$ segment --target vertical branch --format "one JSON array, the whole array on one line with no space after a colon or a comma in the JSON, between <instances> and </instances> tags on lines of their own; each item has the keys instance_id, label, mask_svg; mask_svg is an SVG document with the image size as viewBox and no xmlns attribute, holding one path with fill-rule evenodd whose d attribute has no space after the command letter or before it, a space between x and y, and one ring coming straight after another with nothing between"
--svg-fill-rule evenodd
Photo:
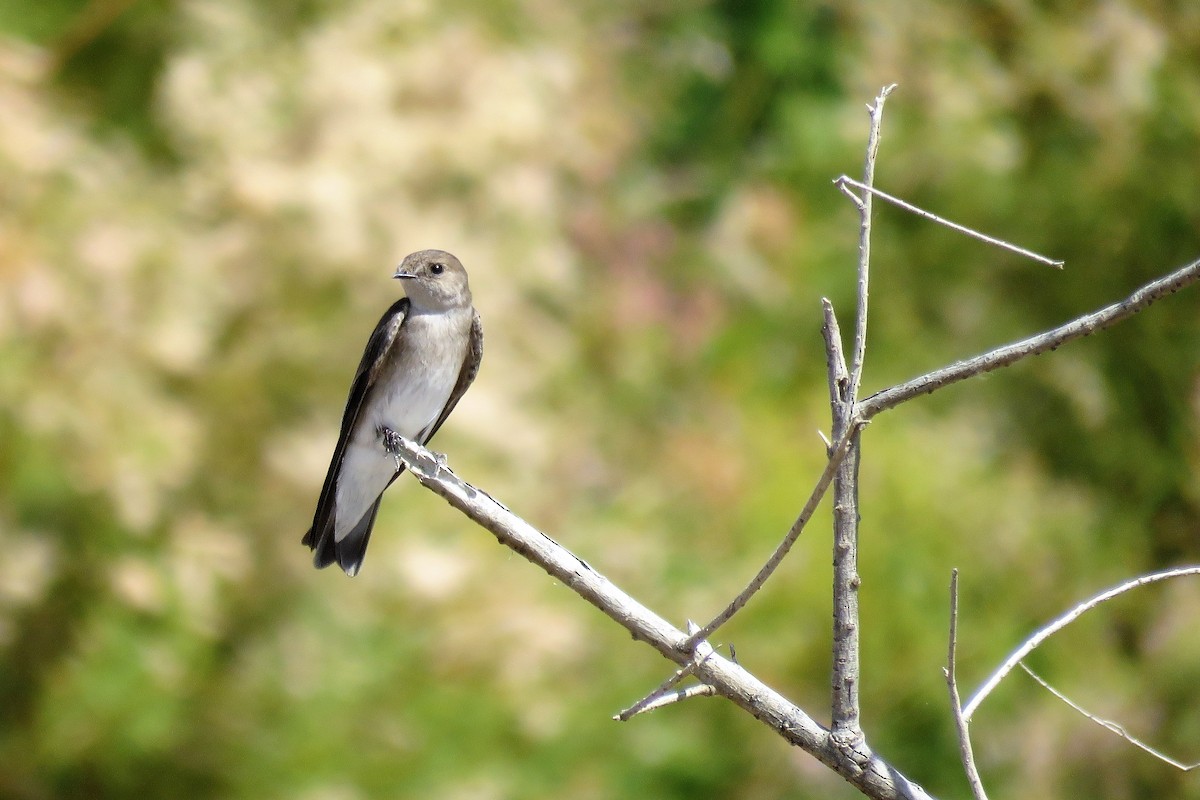
<instances>
[{"instance_id":1,"label":"vertical branch","mask_svg":"<svg viewBox=\"0 0 1200 800\"><path fill-rule=\"evenodd\" d=\"M832 712L833 734L845 736L851 744L862 737L859 716L859 576L857 570L857 489L860 452L860 431L851 433L849 449L835 476L834 483L833 616ZM833 433L835 439L845 435L850 421L836 409L851 407L841 395L835 395L831 400L837 421Z\"/></svg>"},{"instance_id":2,"label":"vertical branch","mask_svg":"<svg viewBox=\"0 0 1200 800\"><path fill-rule=\"evenodd\" d=\"M868 106L870 117L870 126L864 168L863 185L869 189L862 194L857 205L861 217L860 228L857 297L858 301L853 350L850 365L850 403L857 401L865 354L869 279L871 219L872 209L872 191L876 159L878 151L883 110L886 99L895 88L895 83L883 88L872 106Z\"/></svg>"},{"instance_id":3,"label":"vertical branch","mask_svg":"<svg viewBox=\"0 0 1200 800\"><path fill-rule=\"evenodd\" d=\"M960 755L973 797L977 800L988 800L987 796L976 766L969 734L969 724L964 716L957 683L956 660L958 609L958 570L954 569L951 574L950 593L950 616L948 644L947 666L944 671L946 676L951 706L960 745Z\"/></svg>"},{"instance_id":4,"label":"vertical branch","mask_svg":"<svg viewBox=\"0 0 1200 800\"><path fill-rule=\"evenodd\" d=\"M856 504L852 501L847 503L844 495L847 490L854 491L853 475L857 472L858 437L855 433L849 443L847 455L839 465L834 477L834 525L835 529L833 626L832 715L834 732L849 732L854 740L859 729L858 712L858 665L857 624L858 614L857 579L855 563L855 526ZM841 442L848 432L851 406L847 401L850 391L850 379L842 348L840 329L832 305L823 299L829 392L833 424L830 439Z\"/></svg>"},{"instance_id":5,"label":"vertical branch","mask_svg":"<svg viewBox=\"0 0 1200 800\"><path fill-rule=\"evenodd\" d=\"M872 195L865 191L862 197L852 197L860 214L857 308L853 349L848 376L843 362L840 371L830 364L829 383L834 441L850 432L850 447L834 479L833 613L833 657L831 687L831 712L833 735L847 746L857 747L862 739L859 706L859 576L857 571L858 505L857 489L860 454L860 431L851 431L865 354L868 301ZM870 110L870 128L864 170L864 186L872 186L884 103L895 84L883 88Z\"/></svg>"}]
</instances>

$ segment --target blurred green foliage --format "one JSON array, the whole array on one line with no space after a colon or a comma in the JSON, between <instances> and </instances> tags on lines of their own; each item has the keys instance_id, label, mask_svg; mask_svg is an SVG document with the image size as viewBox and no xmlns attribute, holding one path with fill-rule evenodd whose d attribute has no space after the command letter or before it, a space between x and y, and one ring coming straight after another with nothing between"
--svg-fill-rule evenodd
<instances>
[{"instance_id":1,"label":"blurred green foliage","mask_svg":"<svg viewBox=\"0 0 1200 800\"><path fill-rule=\"evenodd\" d=\"M854 797L835 777L721 700L694 701L621 726L607 718L663 678L665 663L406 480L387 498L363 575L315 573L300 545L333 443L345 390L370 326L395 295L388 270L407 251L437 245L464 257L489 335L483 373L438 441L462 476L483 486L674 621L708 616L742 585L790 523L822 464L814 428L828 428L818 297L829 296L850 329L856 217L829 182L860 167L868 102L885 83L900 83L886 115L879 185L925 207L1069 262L1060 274L877 206L867 391L1105 305L1200 252L1200 10L1186 3L878 2L472 3L52 0L0 7L0 633L0 797L56 797ZM962 568L960 675L969 688L1035 626L1120 577L1200 558L1200 298L1193 289L1108 332L880 417L866 432L862 484L863 719L875 748L939 796L965 794L942 682L949 568ZM1181 582L1127 597L1078 624L1034 657L1039 672L1089 707L1185 761L1199 758L1200 586ZM1119 742L1015 675L981 710L973 730L984 778L997 796L1200 797L1197 783ZM723 633L744 664L818 715L828 702L829 545L819 518L773 584Z\"/></svg>"}]
</instances>

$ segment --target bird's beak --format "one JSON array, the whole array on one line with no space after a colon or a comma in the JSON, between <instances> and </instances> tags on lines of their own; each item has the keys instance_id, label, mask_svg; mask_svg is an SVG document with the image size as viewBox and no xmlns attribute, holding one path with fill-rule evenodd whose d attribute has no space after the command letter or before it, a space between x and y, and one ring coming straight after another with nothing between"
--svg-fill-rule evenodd
<instances>
[{"instance_id":1,"label":"bird's beak","mask_svg":"<svg viewBox=\"0 0 1200 800\"><path fill-rule=\"evenodd\" d=\"M418 277L416 274L398 268L394 275L392 277L395 279L414 279Z\"/></svg>"}]
</instances>

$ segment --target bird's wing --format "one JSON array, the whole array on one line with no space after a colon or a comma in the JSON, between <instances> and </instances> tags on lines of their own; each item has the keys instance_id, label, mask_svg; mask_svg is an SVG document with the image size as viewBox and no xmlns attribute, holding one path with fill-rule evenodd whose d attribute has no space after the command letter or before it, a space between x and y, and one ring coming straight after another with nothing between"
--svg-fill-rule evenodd
<instances>
[{"instance_id":1,"label":"bird's wing","mask_svg":"<svg viewBox=\"0 0 1200 800\"><path fill-rule=\"evenodd\" d=\"M422 446L429 442L448 417L478 374L482 356L483 344L483 335L480 315L475 311L469 335L467 351L455 385L441 413L421 441Z\"/></svg>"},{"instance_id":2,"label":"bird's wing","mask_svg":"<svg viewBox=\"0 0 1200 800\"><path fill-rule=\"evenodd\" d=\"M354 377L343 416L339 437L319 499L312 527L301 541L314 549L321 548L315 559L318 566L325 566L335 558L332 539L337 480L348 443L364 402L375 382L386 354L392 346L408 313L409 299L401 298L384 313L368 342Z\"/></svg>"}]
</instances>

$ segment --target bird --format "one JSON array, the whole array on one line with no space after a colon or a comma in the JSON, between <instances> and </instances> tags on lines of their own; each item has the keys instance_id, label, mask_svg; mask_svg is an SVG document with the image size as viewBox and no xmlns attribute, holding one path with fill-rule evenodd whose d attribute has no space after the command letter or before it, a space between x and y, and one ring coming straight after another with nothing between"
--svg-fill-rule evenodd
<instances>
[{"instance_id":1,"label":"bird","mask_svg":"<svg viewBox=\"0 0 1200 800\"><path fill-rule=\"evenodd\" d=\"M369 339L353 379L341 423L340 432L310 528L301 541L312 550L314 567L323 568L336 562L347 575L354 577L360 570L384 490L403 472L403 466L384 448L383 435L386 429L425 445L441 427L477 375L482 357L483 337L480 316L473 306L466 270L458 258L443 250L423 250L406 255L392 277L402 282L405 294L384 313Z\"/></svg>"}]
</instances>

